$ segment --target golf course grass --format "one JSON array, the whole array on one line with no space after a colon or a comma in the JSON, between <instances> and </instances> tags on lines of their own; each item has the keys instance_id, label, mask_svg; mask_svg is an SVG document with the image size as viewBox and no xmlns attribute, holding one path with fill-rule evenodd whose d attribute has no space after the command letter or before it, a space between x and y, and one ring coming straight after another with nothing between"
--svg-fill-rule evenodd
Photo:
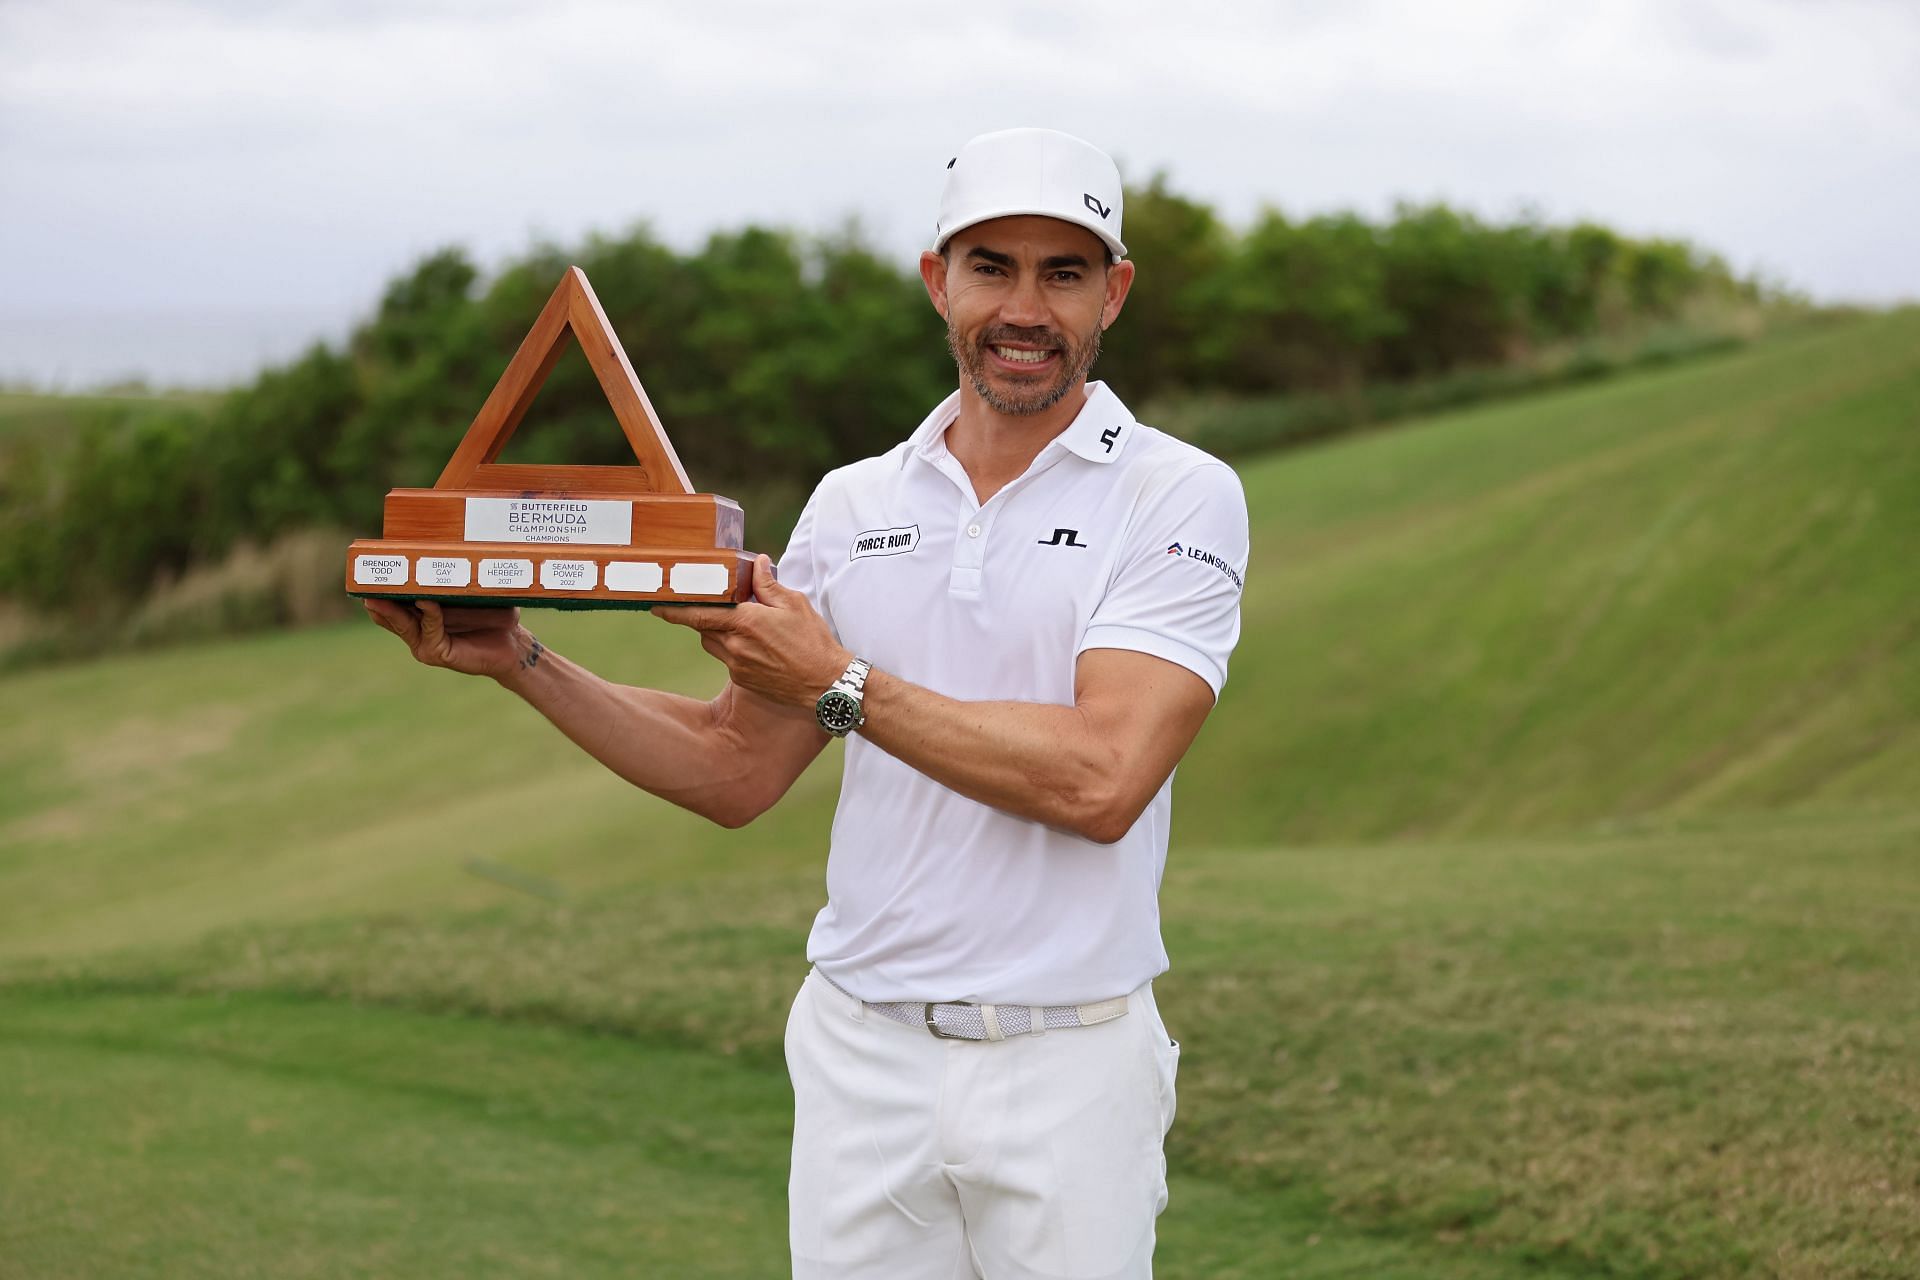
<instances>
[{"instance_id":1,"label":"golf course grass","mask_svg":"<svg viewBox=\"0 0 1920 1280\"><path fill-rule=\"evenodd\" d=\"M1655 373L1429 421L1243 466L1255 528L1243 637L1221 705L1181 770L1163 912L1173 965L1160 1000L1184 1050L1158 1273L1167 1277L1905 1276L1920 1270L1920 602L1920 313L1904 312ZM0 1276L779 1275L789 1100L778 1047L819 882L838 759L831 751L779 809L740 833L717 830L622 786L497 689L410 664L385 632L354 625L23 673L0 680ZM613 677L708 692L719 670L682 632L645 617L539 616L542 639Z\"/></svg>"}]
</instances>

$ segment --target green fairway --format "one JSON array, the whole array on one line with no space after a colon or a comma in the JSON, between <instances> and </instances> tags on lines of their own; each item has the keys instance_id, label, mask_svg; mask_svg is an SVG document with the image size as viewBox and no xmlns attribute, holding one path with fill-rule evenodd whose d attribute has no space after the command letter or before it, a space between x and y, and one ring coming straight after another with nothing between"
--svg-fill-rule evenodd
<instances>
[{"instance_id":1,"label":"green fairway","mask_svg":"<svg viewBox=\"0 0 1920 1280\"><path fill-rule=\"evenodd\" d=\"M1173 1028L1186 1044L1161 1273L1172 1276L1323 1274L1498 1276L1543 1263L1550 1274L1885 1275L1914 1241L1920 1155L1910 1137L1920 1093L1918 814L1907 818L1723 825L1657 834L1467 845L1183 851L1165 889L1176 968L1161 984ZM618 1274L638 1257L687 1275L765 1274L778 1268L787 1110L778 1041L816 891L812 873L733 874L600 895L591 905L372 918L228 931L193 946L20 968L0 1011L0 1151L22 1153L0 1239L17 1256L106 1267L119 1250L160 1258L204 1249L211 1229L228 1252L200 1273L245 1275L272 1242L301 1243L307 1274L342 1275L443 1255L447 1274Z\"/></svg>"},{"instance_id":2,"label":"green fairway","mask_svg":"<svg viewBox=\"0 0 1920 1280\"><path fill-rule=\"evenodd\" d=\"M781 1072L717 1063L711 1054L644 1040L284 999L104 998L83 1001L0 997L1 1140L20 1157L0 1236L6 1256L35 1278L382 1275L611 1277L641 1274L760 1277L785 1267L785 1160L791 1097ZM1435 1274L1416 1248L1318 1224L1299 1203L1269 1200L1190 1176L1173 1189L1187 1213L1167 1220L1168 1275L1257 1278L1285 1259L1291 1275L1378 1275L1408 1280ZM1452 1276L1522 1276L1521 1269L1461 1257L1445 1270Z\"/></svg>"},{"instance_id":3,"label":"green fairway","mask_svg":"<svg viewBox=\"0 0 1920 1280\"><path fill-rule=\"evenodd\" d=\"M31 1276L251 1276L312 1276L349 1274L547 1276L631 1274L635 1259L705 1257L709 1276L760 1276L784 1244L780 1155L786 1136L784 1080L772 1073L714 1069L707 1055L598 1037L314 1003L126 998L83 1002L5 1001L0 1066L11 1087L0 1105L0 1138L21 1163L0 1244Z\"/></svg>"},{"instance_id":4,"label":"green fairway","mask_svg":"<svg viewBox=\"0 0 1920 1280\"><path fill-rule=\"evenodd\" d=\"M1163 1276L1909 1276L1920 1263L1920 602L1920 313L1906 312L1657 373L1440 419L1242 467L1255 523L1243 638L1222 703L1181 772L1163 912L1171 955L1160 1001L1184 1048ZM766 1275L780 1272L788 1102L778 1042L820 885L839 756L831 750L778 810L740 833L713 828L619 784L498 689L410 664L391 636L363 624L202 646L0 678L0 1275ZM643 616L534 615L543 640L610 676L705 693L720 673L684 632Z\"/></svg>"}]
</instances>

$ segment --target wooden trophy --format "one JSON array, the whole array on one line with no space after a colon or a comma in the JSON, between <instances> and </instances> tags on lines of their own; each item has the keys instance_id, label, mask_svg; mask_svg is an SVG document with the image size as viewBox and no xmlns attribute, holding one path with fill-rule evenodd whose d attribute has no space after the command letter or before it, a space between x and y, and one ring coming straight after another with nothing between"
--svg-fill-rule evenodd
<instances>
[{"instance_id":1,"label":"wooden trophy","mask_svg":"<svg viewBox=\"0 0 1920 1280\"><path fill-rule=\"evenodd\" d=\"M346 588L352 596L436 600L454 604L643 609L662 603L734 604L750 598L753 556L742 549L745 519L739 504L724 496L695 493L585 275L570 266L431 489L394 488L385 499L383 537L353 541L347 553ZM631 466L514 465L495 462L561 355L570 334L578 340L637 459Z\"/></svg>"}]
</instances>

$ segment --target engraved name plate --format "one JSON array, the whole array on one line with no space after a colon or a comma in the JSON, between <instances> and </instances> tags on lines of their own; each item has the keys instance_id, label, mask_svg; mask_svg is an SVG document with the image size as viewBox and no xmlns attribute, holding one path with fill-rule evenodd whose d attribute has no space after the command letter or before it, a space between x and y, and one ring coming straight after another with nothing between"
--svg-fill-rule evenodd
<instances>
[{"instance_id":1,"label":"engraved name plate","mask_svg":"<svg viewBox=\"0 0 1920 1280\"><path fill-rule=\"evenodd\" d=\"M472 562L465 557L420 557L415 564L416 580L421 586L458 588L470 585L472 578Z\"/></svg>"},{"instance_id":2,"label":"engraved name plate","mask_svg":"<svg viewBox=\"0 0 1920 1280\"><path fill-rule=\"evenodd\" d=\"M598 581L598 567L595 562L586 560L545 560L540 565L540 587L551 590L582 591L594 589Z\"/></svg>"},{"instance_id":3,"label":"engraved name plate","mask_svg":"<svg viewBox=\"0 0 1920 1280\"><path fill-rule=\"evenodd\" d=\"M521 589L530 588L534 582L533 563L529 559L487 558L480 561L479 582L481 587L499 589Z\"/></svg>"},{"instance_id":4,"label":"engraved name plate","mask_svg":"<svg viewBox=\"0 0 1920 1280\"><path fill-rule=\"evenodd\" d=\"M403 556L361 554L354 558L354 582L360 585L405 585L408 580L408 560Z\"/></svg>"}]
</instances>

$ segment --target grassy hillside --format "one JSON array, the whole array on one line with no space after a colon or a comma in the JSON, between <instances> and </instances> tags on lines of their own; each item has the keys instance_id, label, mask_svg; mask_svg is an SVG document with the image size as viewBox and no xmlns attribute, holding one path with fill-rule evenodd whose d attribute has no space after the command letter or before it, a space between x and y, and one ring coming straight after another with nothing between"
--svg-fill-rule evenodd
<instances>
[{"instance_id":1,"label":"grassy hillside","mask_svg":"<svg viewBox=\"0 0 1920 1280\"><path fill-rule=\"evenodd\" d=\"M1903 549L1920 543L1920 316L1911 312L1694 367L1450 418L1243 468L1256 525L1242 642L1222 704L1181 772L1176 838L1188 845L1498 834L1793 807L1910 802L1920 771L1920 665L1902 659L1920 630L1920 602ZM460 870L474 855L520 865L579 887L815 857L834 794L836 751L771 818L742 834L719 833L606 777L517 703L473 682L411 666L385 633L359 624L23 675L0 683L10 714L0 737L0 955L189 936L229 920L376 906L479 904L497 891ZM719 670L683 633L644 618L549 615L539 621L548 642L614 677L694 691L716 688Z\"/></svg>"},{"instance_id":2,"label":"grassy hillside","mask_svg":"<svg viewBox=\"0 0 1920 1280\"><path fill-rule=\"evenodd\" d=\"M1920 988L1920 671L1908 656L1920 619L1909 563L1920 525L1920 314L1906 313L1671 371L1440 420L1243 468L1256 523L1244 638L1223 702L1182 771L1164 912L1174 965L1161 1000L1187 1048L1161 1273L1171 1276L1902 1275L1920 1253ZM38 1275L283 1274L766 1274L778 1271L786 1105L777 1040L818 888L838 756L832 752L770 818L738 834L708 828L612 781L497 690L406 663L387 634L355 625L0 679L0 1252ZM543 639L613 676L700 691L718 674L685 633L641 617L542 618Z\"/></svg>"},{"instance_id":3,"label":"grassy hillside","mask_svg":"<svg viewBox=\"0 0 1920 1280\"><path fill-rule=\"evenodd\" d=\"M1438 420L1345 447L1244 469L1256 526L1242 646L1222 711L1188 767L1182 834L1205 842L1425 836L1543 829L1644 818L1909 799L1920 776L1920 605L1912 563L1920 542L1920 313L1911 313L1697 366ZM1234 799L1256 778L1269 793L1258 806Z\"/></svg>"}]
</instances>

